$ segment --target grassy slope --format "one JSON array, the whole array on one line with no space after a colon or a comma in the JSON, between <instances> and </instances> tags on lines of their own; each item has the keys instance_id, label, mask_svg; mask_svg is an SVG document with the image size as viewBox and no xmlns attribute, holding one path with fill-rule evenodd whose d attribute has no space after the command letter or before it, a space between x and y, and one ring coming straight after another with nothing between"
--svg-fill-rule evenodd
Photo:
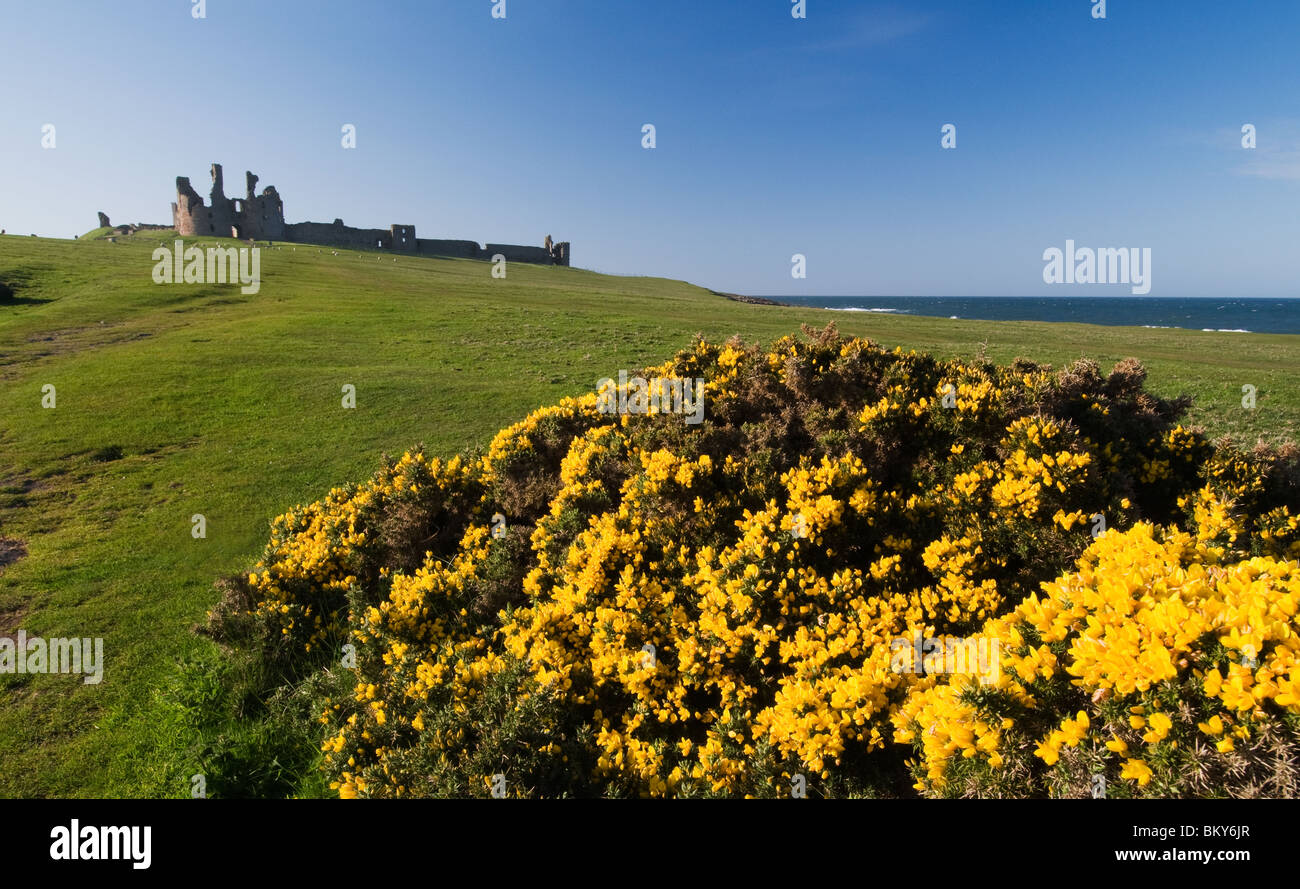
<instances>
[{"instance_id":1,"label":"grassy slope","mask_svg":"<svg viewBox=\"0 0 1300 889\"><path fill-rule=\"evenodd\" d=\"M30 554L0 573L0 635L20 625L41 636L104 636L108 671L103 685L87 687L74 677L0 677L0 795L183 795L189 788L176 763L180 741L156 699L180 659L209 645L189 631L215 600L213 578L247 567L261 550L269 518L334 486L370 475L382 451L398 452L420 441L445 454L476 443L540 405L593 388L598 378L663 360L699 331L720 339L735 333L763 341L832 319L844 330L890 344L970 357L981 349L1000 362L1020 355L1059 364L1087 354L1105 367L1127 355L1146 362L1155 392L1196 396L1195 421L1244 440L1300 438L1300 337L924 319L741 305L680 282L512 264L507 280L492 280L486 263L298 248L263 252L261 293L247 297L230 285L153 285L149 252L169 234L147 233L115 243L0 237L0 280L17 283L17 301L0 307L0 535L25 539ZM1240 408L1243 383L1259 387L1257 411ZM57 386L58 408L41 409L41 386ZM206 515L207 539L191 538L190 516ZM340 387L356 385L357 409L342 409ZM102 448L121 448L121 459L95 459Z\"/></svg>"}]
</instances>

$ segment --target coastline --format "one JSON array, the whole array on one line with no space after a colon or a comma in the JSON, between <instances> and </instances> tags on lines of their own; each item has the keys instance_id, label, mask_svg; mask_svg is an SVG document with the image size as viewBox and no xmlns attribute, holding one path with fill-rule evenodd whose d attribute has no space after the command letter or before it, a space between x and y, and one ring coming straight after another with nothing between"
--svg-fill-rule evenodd
<instances>
[{"instance_id":1,"label":"coastline","mask_svg":"<svg viewBox=\"0 0 1300 889\"><path fill-rule=\"evenodd\" d=\"M737 302L748 304L773 306L796 307L792 304L779 302L771 299L718 291L706 288L712 294Z\"/></svg>"},{"instance_id":2,"label":"coastline","mask_svg":"<svg viewBox=\"0 0 1300 889\"><path fill-rule=\"evenodd\" d=\"M1300 335L1300 299L1281 297L1185 297L1067 296L1056 298L1039 296L985 297L758 297L708 289L710 293L739 303L815 309L855 315L864 314L956 321L1031 322L1054 324L1085 324L1119 328L1180 330L1185 332L1293 336Z\"/></svg>"}]
</instances>

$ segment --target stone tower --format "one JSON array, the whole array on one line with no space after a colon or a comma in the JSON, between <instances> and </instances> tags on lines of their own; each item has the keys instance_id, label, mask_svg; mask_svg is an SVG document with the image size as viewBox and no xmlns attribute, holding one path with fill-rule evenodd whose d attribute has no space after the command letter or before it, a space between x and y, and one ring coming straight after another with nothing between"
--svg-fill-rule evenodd
<instances>
[{"instance_id":1,"label":"stone tower","mask_svg":"<svg viewBox=\"0 0 1300 889\"><path fill-rule=\"evenodd\" d=\"M208 204L193 189L187 176L176 179L177 201L172 204L174 226L178 234L183 236L206 235L252 239L283 239L285 229L283 204L273 185L266 187L260 196L254 193L258 177L246 171L246 198L233 200L225 196L222 167L219 163L211 166L212 187Z\"/></svg>"}]
</instances>

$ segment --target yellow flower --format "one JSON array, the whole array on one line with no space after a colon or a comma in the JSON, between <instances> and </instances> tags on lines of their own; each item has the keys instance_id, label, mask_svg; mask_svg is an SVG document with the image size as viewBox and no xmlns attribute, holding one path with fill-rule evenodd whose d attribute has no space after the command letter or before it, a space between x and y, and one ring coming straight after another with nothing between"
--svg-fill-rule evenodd
<instances>
[{"instance_id":1,"label":"yellow flower","mask_svg":"<svg viewBox=\"0 0 1300 889\"><path fill-rule=\"evenodd\" d=\"M1153 773L1147 764L1140 759L1130 758L1125 761L1121 770L1121 778L1137 781L1139 786L1144 787L1151 781Z\"/></svg>"},{"instance_id":2,"label":"yellow flower","mask_svg":"<svg viewBox=\"0 0 1300 889\"><path fill-rule=\"evenodd\" d=\"M1058 734L1054 733L1039 744L1035 751L1035 755L1039 757L1049 766L1055 765L1059 759L1059 752L1060 742Z\"/></svg>"},{"instance_id":3,"label":"yellow flower","mask_svg":"<svg viewBox=\"0 0 1300 889\"><path fill-rule=\"evenodd\" d=\"M1207 721L1198 723L1198 729L1204 733L1213 736L1221 735L1225 728L1220 716L1216 715Z\"/></svg>"},{"instance_id":4,"label":"yellow flower","mask_svg":"<svg viewBox=\"0 0 1300 889\"><path fill-rule=\"evenodd\" d=\"M1172 722L1166 714L1159 712L1151 714L1149 721L1150 729L1143 734L1143 740L1149 743L1157 743L1165 738L1172 726Z\"/></svg>"}]
</instances>

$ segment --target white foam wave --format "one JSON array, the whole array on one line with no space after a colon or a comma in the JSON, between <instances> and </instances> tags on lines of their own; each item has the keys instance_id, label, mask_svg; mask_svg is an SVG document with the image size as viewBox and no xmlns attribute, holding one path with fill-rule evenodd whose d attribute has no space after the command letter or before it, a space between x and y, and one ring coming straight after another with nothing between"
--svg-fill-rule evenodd
<instances>
[{"instance_id":1,"label":"white foam wave","mask_svg":"<svg viewBox=\"0 0 1300 889\"><path fill-rule=\"evenodd\" d=\"M901 313L902 314L908 314L903 310L894 308L872 307L827 307L834 311L855 312L863 312L889 314Z\"/></svg>"}]
</instances>

